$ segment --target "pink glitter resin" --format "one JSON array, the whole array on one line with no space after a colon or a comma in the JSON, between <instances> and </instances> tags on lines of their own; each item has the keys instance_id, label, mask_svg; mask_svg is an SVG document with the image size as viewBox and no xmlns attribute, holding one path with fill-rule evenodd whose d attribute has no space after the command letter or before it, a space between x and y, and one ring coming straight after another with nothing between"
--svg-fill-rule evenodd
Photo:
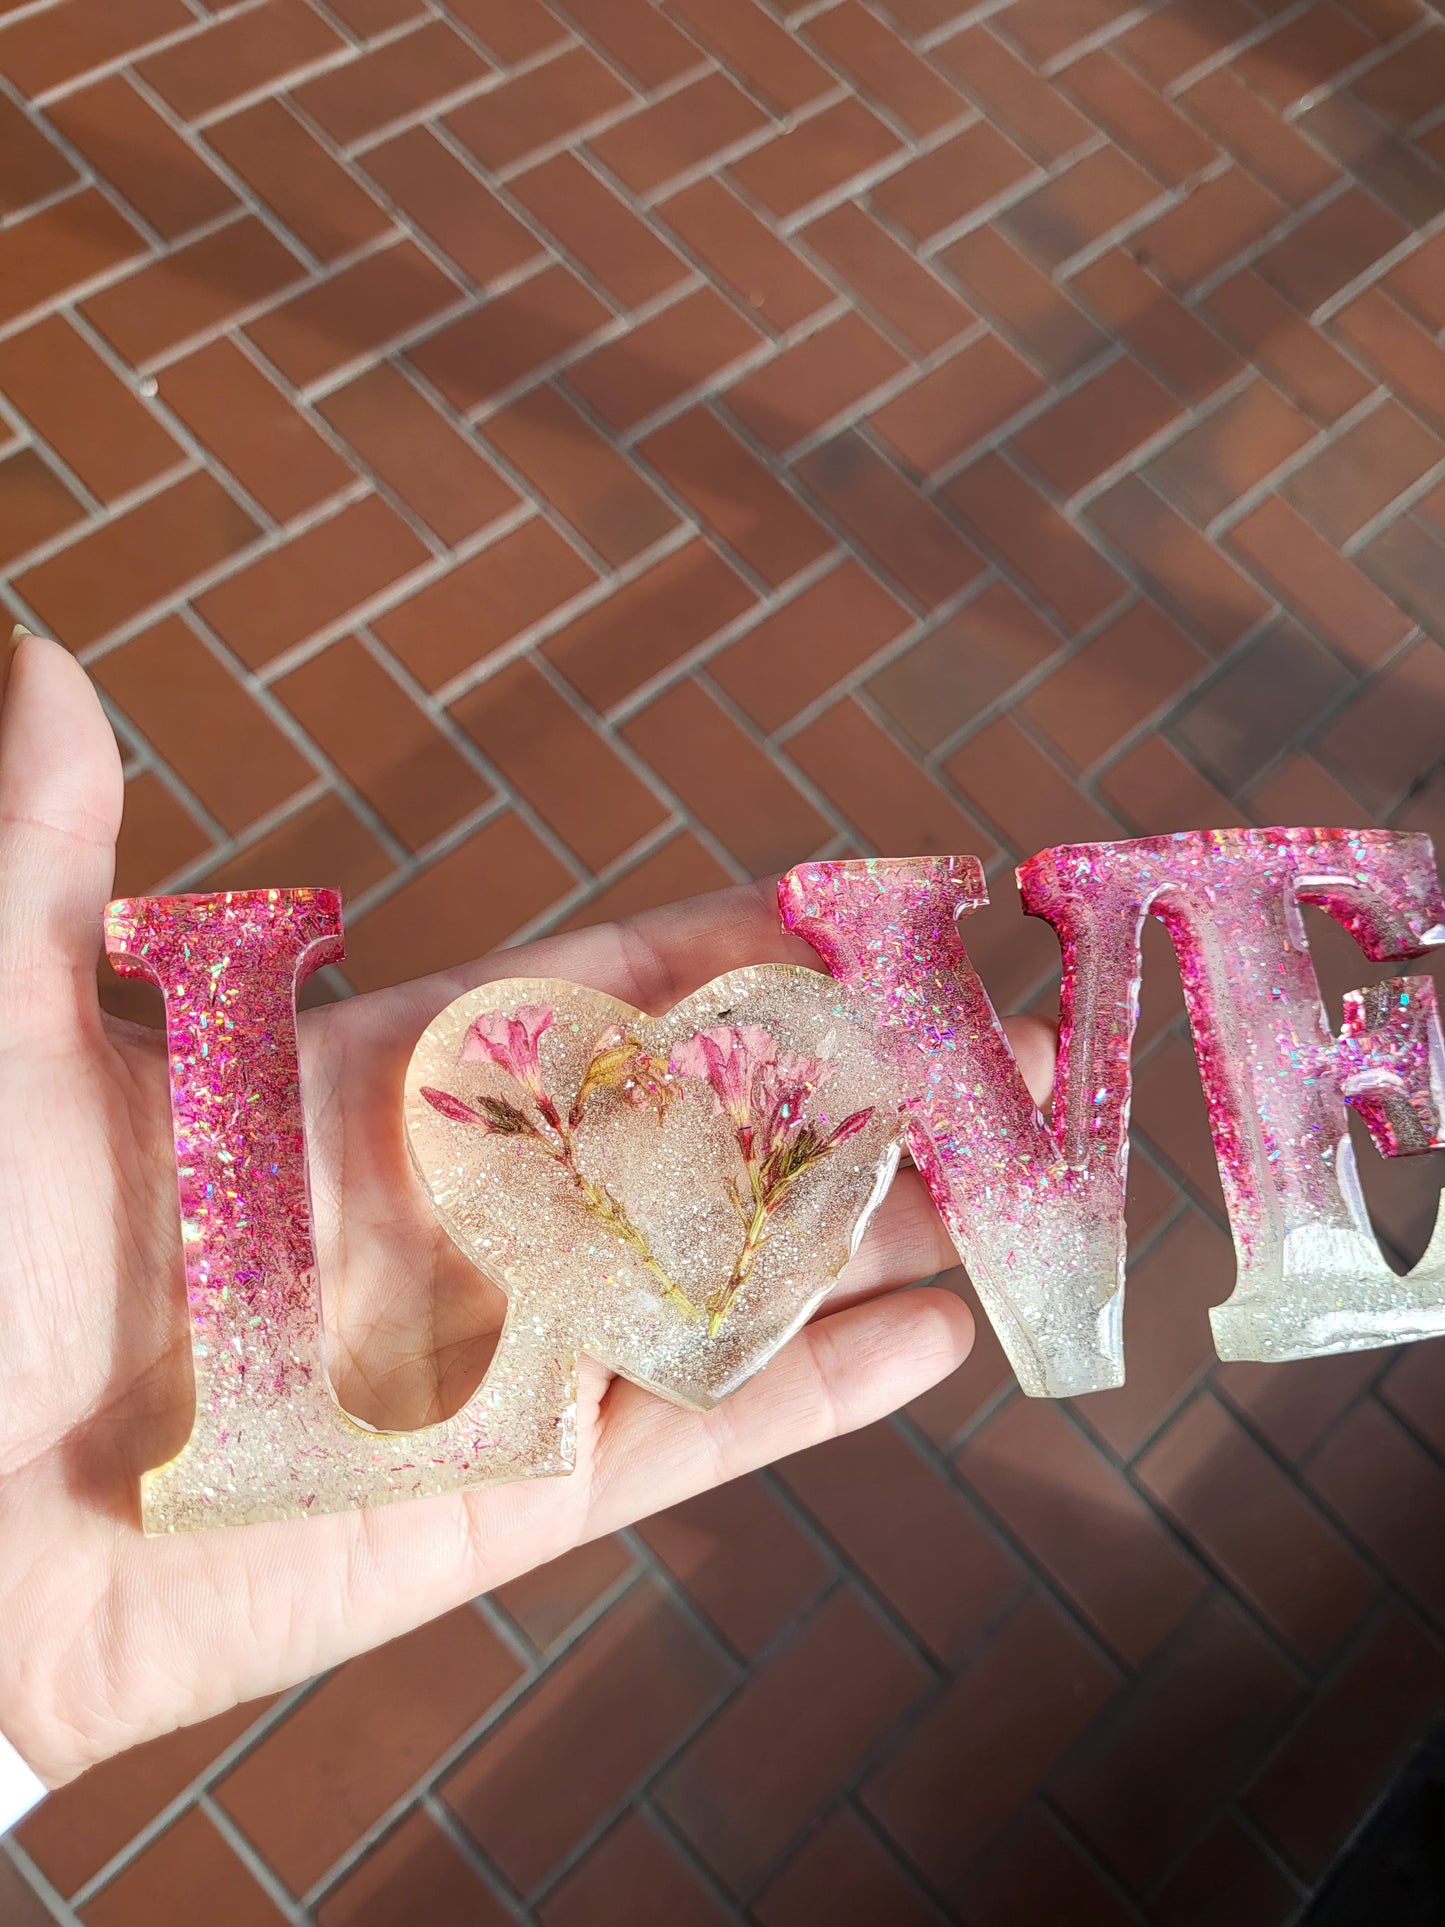
<instances>
[{"instance_id":1,"label":"pink glitter resin","mask_svg":"<svg viewBox=\"0 0 1445 1927\"><path fill-rule=\"evenodd\" d=\"M1050 1125L1034 1107L956 928L956 917L987 902L981 867L970 857L801 865L779 886L783 916L896 1038L911 1149L1026 1392L1062 1397L1122 1383L1123 1207L1132 1047L1144 916L1159 916L1175 943L1240 1264L1236 1291L1211 1314L1219 1353L1229 1359L1291 1359L1445 1333L1445 1225L1409 1278L1390 1271L1370 1230L1346 1127L1346 1105L1355 1105L1386 1155L1430 1150L1445 1138L1445 1056L1431 982L1403 977L1349 997L1340 1038L1328 1029L1299 907L1316 903L1351 932L1371 960L1417 957L1445 943L1445 912L1428 837L1393 832L1277 828L1194 833L1041 852L1018 872L1027 909L1055 927L1063 950L1061 1052Z\"/></svg>"},{"instance_id":2,"label":"pink glitter resin","mask_svg":"<svg viewBox=\"0 0 1445 1927\"><path fill-rule=\"evenodd\" d=\"M481 1390L455 1418L410 1433L380 1433L349 1418L335 1400L327 1375L300 1090L295 1014L295 990L315 970L342 957L340 895L332 889L292 889L116 901L107 911L106 948L118 972L155 981L164 992L185 1275L197 1396L193 1435L175 1460L143 1476L142 1519L147 1532L173 1531L351 1508L570 1466L574 1409L553 1360L532 1359L524 1342L506 1338Z\"/></svg>"}]
</instances>

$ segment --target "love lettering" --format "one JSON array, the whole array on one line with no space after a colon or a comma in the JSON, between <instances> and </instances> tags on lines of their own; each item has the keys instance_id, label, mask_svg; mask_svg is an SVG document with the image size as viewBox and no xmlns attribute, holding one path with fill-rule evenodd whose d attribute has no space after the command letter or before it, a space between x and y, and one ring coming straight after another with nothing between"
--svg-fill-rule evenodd
<instances>
[{"instance_id":1,"label":"love lettering","mask_svg":"<svg viewBox=\"0 0 1445 1927\"><path fill-rule=\"evenodd\" d=\"M1329 1027L1309 953L1301 906L1320 906L1376 961L1415 959L1445 944L1445 910L1428 837L1404 832L1270 829L1206 832L1042 851L1019 870L1026 908L1053 926L1063 951L1060 1060L1049 1118L1035 1108L965 946L967 918L988 900L973 857L803 864L779 886L784 924L811 943L836 981L774 965L733 973L655 1021L573 985L492 985L442 1012L419 1045L405 1099L412 1154L447 1231L508 1290L508 1320L484 1382L455 1418L406 1434L377 1433L344 1414L327 1380L297 1063L295 991L308 974L341 955L340 899L320 889L120 901L108 911L107 948L119 971L152 979L165 993L174 1131L198 1405L191 1441L142 1485L146 1530L173 1530L332 1510L571 1469L577 1358L586 1353L681 1403L706 1407L759 1367L818 1304L866 1223L906 1142L1027 1393L1063 1397L1120 1385L1129 1078L1145 917L1161 919L1177 953L1240 1268L1234 1294L1211 1313L1218 1352L1228 1359L1292 1359L1445 1334L1445 1220L1408 1278L1390 1270L1369 1227L1346 1123L1353 1105L1383 1155L1409 1155L1445 1145L1445 1047L1430 979L1401 976L1346 998L1342 1031Z\"/></svg>"}]
</instances>

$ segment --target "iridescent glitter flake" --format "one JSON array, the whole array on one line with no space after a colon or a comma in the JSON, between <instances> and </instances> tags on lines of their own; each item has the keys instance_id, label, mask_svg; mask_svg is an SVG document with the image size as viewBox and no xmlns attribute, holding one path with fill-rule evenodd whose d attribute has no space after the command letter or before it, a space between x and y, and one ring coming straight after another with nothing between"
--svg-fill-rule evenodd
<instances>
[{"instance_id":1,"label":"iridescent glitter flake","mask_svg":"<svg viewBox=\"0 0 1445 1927\"><path fill-rule=\"evenodd\" d=\"M850 993L821 974L777 965L734 972L656 1021L600 993L561 983L490 984L444 1011L422 1037L407 1077L405 1115L416 1164L452 1237L507 1290L509 1315L481 1387L454 1418L403 1434L371 1430L341 1410L327 1376L297 1059L294 994L306 975L341 956L339 896L330 890L277 890L115 902L107 912L107 948L118 971L155 980L165 996L184 1261L197 1395L193 1434L177 1458L143 1477L143 1525L155 1533L331 1511L571 1469L575 1457L576 1360L583 1351L677 1402L705 1409L758 1369L814 1309L853 1248L896 1167L902 1125L873 1028L856 1020Z\"/></svg>"},{"instance_id":2,"label":"iridescent glitter flake","mask_svg":"<svg viewBox=\"0 0 1445 1927\"><path fill-rule=\"evenodd\" d=\"M1063 1396L1122 1383L1123 1202L1132 1045L1144 916L1160 917L1176 945L1240 1265L1235 1294L1211 1313L1218 1350L1227 1359L1293 1359L1445 1333L1445 1218L1416 1270L1401 1278L1385 1263L1369 1225L1346 1127L1346 1105L1357 1107L1386 1155L1430 1150L1445 1141L1445 1054L1430 981L1403 977L1349 997L1340 1038L1328 1029L1299 906L1315 903L1348 929L1371 960L1415 958L1445 943L1445 912L1428 837L1401 832L1271 828L1197 833L1043 851L1019 870L1026 908L1055 926L1063 951L1061 1052L1050 1126L1034 1109L954 922L986 900L980 866L966 857L801 866L782 885L784 922L812 943L894 1039L911 1149L1027 1392Z\"/></svg>"}]
</instances>

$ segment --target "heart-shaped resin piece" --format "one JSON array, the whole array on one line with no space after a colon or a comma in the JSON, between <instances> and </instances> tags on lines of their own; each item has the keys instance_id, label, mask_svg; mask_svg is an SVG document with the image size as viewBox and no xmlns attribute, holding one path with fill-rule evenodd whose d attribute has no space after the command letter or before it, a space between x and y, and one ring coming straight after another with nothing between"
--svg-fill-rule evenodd
<instances>
[{"instance_id":1,"label":"heart-shaped resin piece","mask_svg":"<svg viewBox=\"0 0 1445 1927\"><path fill-rule=\"evenodd\" d=\"M902 1126L883 1048L842 985L805 967L761 965L730 972L655 1019L605 994L560 980L513 979L484 985L448 1006L423 1033L408 1070L405 1105L410 1151L442 1224L464 1252L508 1293L507 1331L545 1332L561 1357L582 1353L687 1407L708 1409L758 1369L815 1309L857 1244L898 1163Z\"/></svg>"}]
</instances>

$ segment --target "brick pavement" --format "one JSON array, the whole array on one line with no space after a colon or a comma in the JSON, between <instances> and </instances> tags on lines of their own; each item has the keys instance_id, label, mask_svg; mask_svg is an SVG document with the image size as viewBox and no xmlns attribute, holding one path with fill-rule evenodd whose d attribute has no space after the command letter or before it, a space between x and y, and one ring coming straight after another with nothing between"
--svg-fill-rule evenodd
<instances>
[{"instance_id":1,"label":"brick pavement","mask_svg":"<svg viewBox=\"0 0 1445 1927\"><path fill-rule=\"evenodd\" d=\"M1051 939L1018 917L1009 864L1050 841L1282 819L1445 827L1445 24L1417 0L1005 0L816 0L0 0L0 550L8 609L77 649L111 704L130 779L120 889L332 880L349 895L349 961L318 994L367 988L518 936L604 917L823 853L975 850L989 861L998 903L969 933L999 1003L1048 1005ZM19 1922L172 1923L794 1923L1281 1927L1445 1695L1445 1349L1267 1367L1212 1365L1203 1308L1228 1290L1231 1259L1172 967L1154 944L1140 1041L1128 1388L1065 1408L1020 1399L987 1332L967 1367L903 1416L574 1555L310 1687L151 1746L53 1800L0 1856L0 1911ZM1397 1255L1420 1249L1439 1173L1365 1155L1373 1206ZM1369 972L1321 937L1331 993Z\"/></svg>"}]
</instances>

